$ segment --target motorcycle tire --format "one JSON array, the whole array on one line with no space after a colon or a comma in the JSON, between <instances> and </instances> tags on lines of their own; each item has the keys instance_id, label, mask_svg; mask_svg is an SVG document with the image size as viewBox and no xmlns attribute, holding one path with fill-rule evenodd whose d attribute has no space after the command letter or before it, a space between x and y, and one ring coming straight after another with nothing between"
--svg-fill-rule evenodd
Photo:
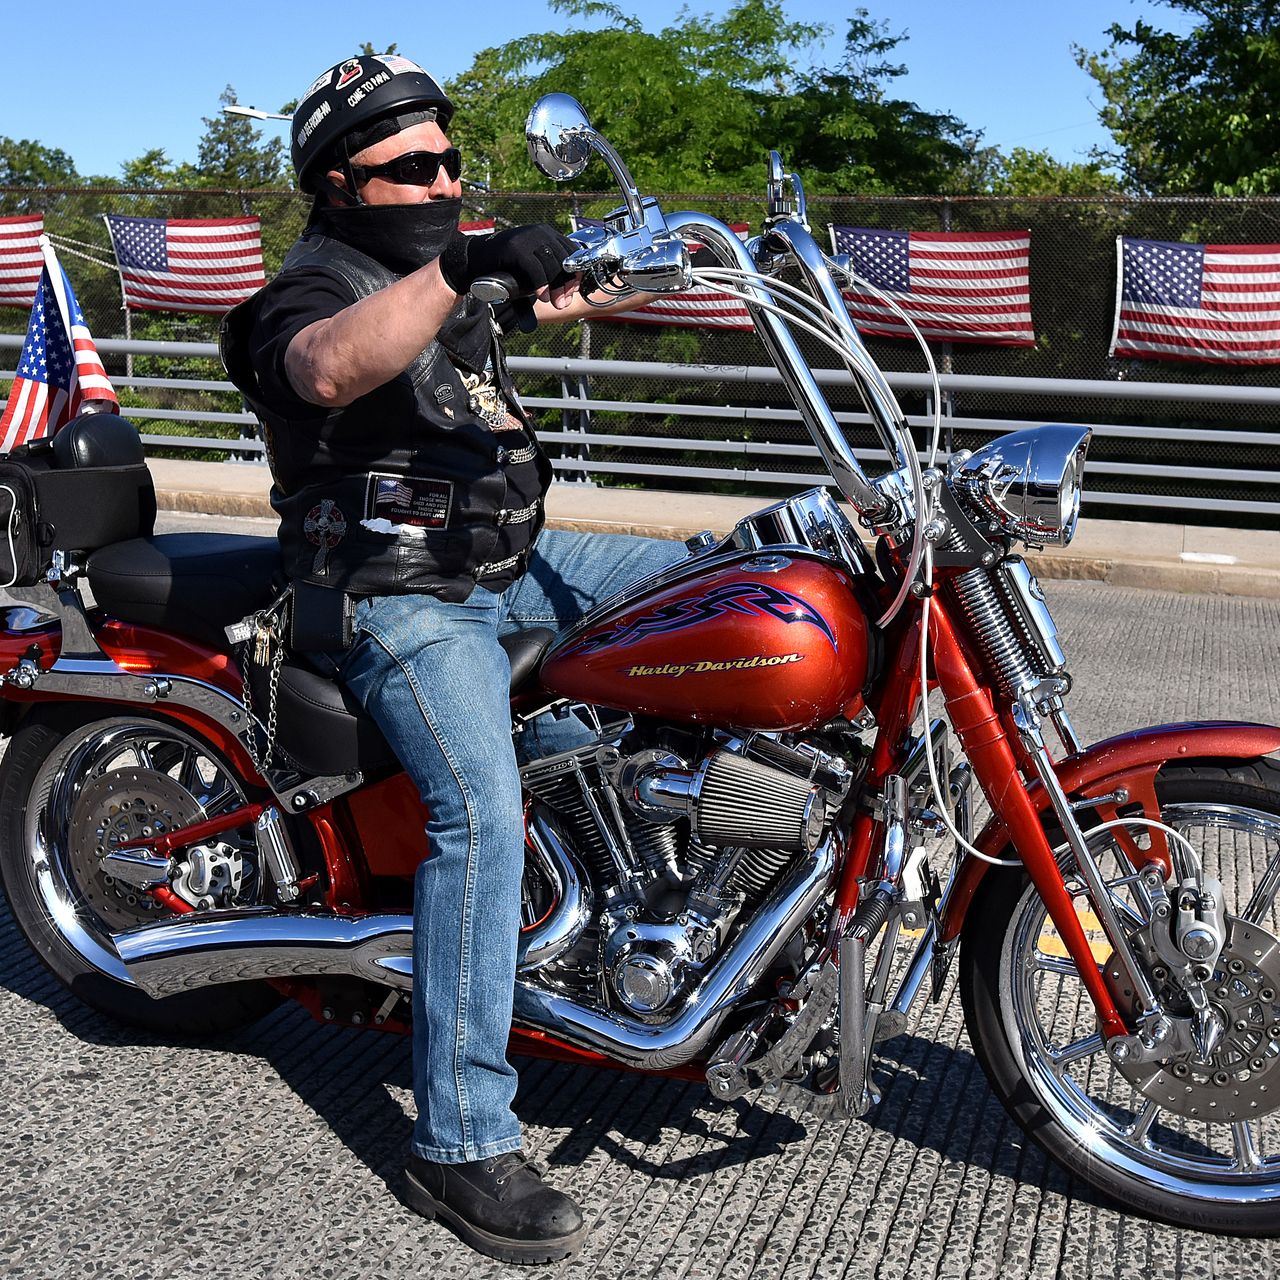
<instances>
[{"instance_id":1,"label":"motorcycle tire","mask_svg":"<svg viewBox=\"0 0 1280 1280\"><path fill-rule=\"evenodd\" d=\"M1120 1068L1107 1054L1092 1004L1028 877L1020 871L991 871L968 911L961 946L959 983L968 1034L993 1090L1017 1124L1053 1158L1116 1202L1119 1209L1198 1230L1248 1236L1280 1235L1280 1110L1266 1112L1280 1095L1280 946L1270 948L1267 940L1280 934L1274 891L1254 902L1254 888L1266 869L1280 876L1280 761L1261 759L1166 766L1155 783L1163 822L1184 833L1202 855L1205 874L1222 882L1230 932L1211 983L1214 1003L1227 1018L1225 1035L1207 1059L1186 1053L1162 1066ZM1139 950L1150 922L1106 832L1090 837L1129 935ZM1063 846L1060 853L1080 919L1103 974L1109 973L1111 951ZM1160 965L1148 961L1149 975L1165 1007L1176 1012L1177 990L1161 983Z\"/></svg>"},{"instance_id":2,"label":"motorcycle tire","mask_svg":"<svg viewBox=\"0 0 1280 1280\"><path fill-rule=\"evenodd\" d=\"M167 1035L196 1038L215 1036L256 1021L280 1003L282 996L266 982L239 982L155 999L133 984L109 941L109 933L170 915L151 896L105 874L98 858L111 839L145 838L147 823L185 825L216 805L241 803L251 790L227 761L185 727L135 709L65 703L34 708L23 720L0 758L0 881L17 926L43 964L83 1003L116 1021Z\"/></svg>"}]
</instances>

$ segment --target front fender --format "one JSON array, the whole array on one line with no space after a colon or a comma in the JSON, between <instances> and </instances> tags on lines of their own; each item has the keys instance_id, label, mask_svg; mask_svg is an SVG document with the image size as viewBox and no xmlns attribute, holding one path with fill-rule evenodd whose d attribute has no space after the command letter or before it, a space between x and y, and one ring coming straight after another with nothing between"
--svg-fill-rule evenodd
<instances>
[{"instance_id":1,"label":"front fender","mask_svg":"<svg viewBox=\"0 0 1280 1280\"><path fill-rule=\"evenodd\" d=\"M1073 800L1107 796L1123 786L1131 798L1124 805L1141 804L1146 817L1159 818L1154 786L1156 773L1171 761L1247 759L1280 750L1280 727L1260 724L1210 721L1156 726L1109 738L1057 763L1056 772L1065 793ZM940 940L947 943L958 936L968 910L985 875L992 869L990 865L970 855L960 868L943 913ZM994 857L1006 850L1009 838L1003 822L994 815L974 843L980 851ZM1049 796L1038 781L1027 785L1027 793L1038 813L1051 809ZM1162 834L1153 831L1149 856L1167 856ZM1117 804L1101 802L1095 808L1105 821L1116 817Z\"/></svg>"}]
</instances>

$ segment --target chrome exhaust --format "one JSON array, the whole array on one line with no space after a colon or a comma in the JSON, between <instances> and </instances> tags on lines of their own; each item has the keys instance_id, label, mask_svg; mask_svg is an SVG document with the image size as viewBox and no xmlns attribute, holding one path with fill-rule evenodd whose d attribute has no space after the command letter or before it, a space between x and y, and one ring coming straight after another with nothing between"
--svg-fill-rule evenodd
<instances>
[{"instance_id":1,"label":"chrome exhaust","mask_svg":"<svg viewBox=\"0 0 1280 1280\"><path fill-rule=\"evenodd\" d=\"M321 975L353 976L403 989L412 987L412 916L406 913L353 916L245 908L225 911L195 912L163 923L149 924L112 935L112 941L129 976L146 993L156 998L228 982ZM535 817L530 826L530 843L556 895L557 905L529 936L522 950L521 971L526 973L553 961L577 941L591 916L591 892L577 861L551 826Z\"/></svg>"},{"instance_id":2,"label":"chrome exhaust","mask_svg":"<svg viewBox=\"0 0 1280 1280\"><path fill-rule=\"evenodd\" d=\"M695 1057L712 1040L729 1010L762 976L791 935L814 910L827 890L836 860L835 839L829 836L816 851L781 883L698 986L685 999L680 1013L666 1024L649 1024L590 1008L523 980L516 982L515 1023L550 1033L562 1040L637 1067L656 1070L679 1065Z\"/></svg>"},{"instance_id":3,"label":"chrome exhaust","mask_svg":"<svg viewBox=\"0 0 1280 1280\"><path fill-rule=\"evenodd\" d=\"M835 840L829 837L785 878L667 1024L649 1024L588 1007L530 982L533 956L539 968L575 942L585 918L587 894L564 845L544 833L535 847L541 856L559 861L560 885L580 890L574 902L567 899L531 937L515 989L515 1022L634 1066L654 1070L675 1066L694 1058L713 1038L730 1009L761 978L783 945L817 906L828 887L836 862ZM150 996L159 997L227 982L331 974L354 976L399 989L412 987L412 916L391 914L356 917L281 912L264 909L204 912L115 934L111 939L131 979Z\"/></svg>"}]
</instances>

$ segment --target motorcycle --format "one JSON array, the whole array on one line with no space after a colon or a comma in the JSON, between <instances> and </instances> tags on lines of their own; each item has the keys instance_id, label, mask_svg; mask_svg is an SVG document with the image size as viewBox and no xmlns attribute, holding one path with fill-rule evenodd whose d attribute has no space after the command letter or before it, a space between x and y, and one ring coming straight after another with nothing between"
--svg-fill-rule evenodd
<instances>
[{"instance_id":1,"label":"motorcycle","mask_svg":"<svg viewBox=\"0 0 1280 1280\"><path fill-rule=\"evenodd\" d=\"M863 1116L876 1105L875 1045L903 1031L922 994L937 1000L955 968L969 1037L994 1091L1021 1127L1073 1173L1131 1210L1202 1229L1244 1234L1280 1233L1280 761L1280 727L1218 722L1157 726L1085 747L1066 712L1071 676L1041 589L1015 547L1068 543L1077 524L1088 429L1060 424L1012 432L977 450L939 459L937 435L923 452L851 322L840 292L853 266L814 241L800 179L770 155L763 232L748 241L703 213L663 213L572 98L550 94L529 115L529 154L549 178L572 179L598 154L616 177L624 203L600 226L579 230L567 265L604 294L684 291L697 280L742 297L843 498L875 541L872 553L828 489L800 493L742 520L729 536L692 538L687 557L605 602L565 634L527 631L507 642L516 741L558 720L578 741L522 765L527 839L513 1052L703 1080L722 1101L786 1088L820 1116ZM10 740L0 768L0 875L17 923L42 961L86 1003L112 1016L174 1033L224 1031L291 997L324 1021L405 1032L410 1017L412 876L427 850L422 804L381 735L350 695L279 641L276 540L205 533L121 537L53 552L39 600L7 608L0 626L0 728ZM891 462L874 481L859 463L800 349L797 332L832 350L851 375ZM719 265L694 269L687 244L704 245ZM490 278L474 291L494 301L506 282ZM991 812L977 829L978 792Z\"/></svg>"}]
</instances>

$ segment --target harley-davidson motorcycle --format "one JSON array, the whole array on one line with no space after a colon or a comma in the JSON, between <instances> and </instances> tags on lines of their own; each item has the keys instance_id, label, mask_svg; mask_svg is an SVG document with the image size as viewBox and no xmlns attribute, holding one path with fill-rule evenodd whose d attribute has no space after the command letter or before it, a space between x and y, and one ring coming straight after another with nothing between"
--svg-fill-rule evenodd
<instances>
[{"instance_id":1,"label":"harley-davidson motorcycle","mask_svg":"<svg viewBox=\"0 0 1280 1280\"><path fill-rule=\"evenodd\" d=\"M741 297L871 551L830 491L815 488L747 517L726 538L696 537L683 561L629 588L564 633L524 632L509 642L513 728L519 742L556 720L577 742L523 765L528 841L513 1052L703 1079L718 1100L788 1089L820 1115L860 1116L876 1105L875 1045L904 1031L922 993L937 1000L954 967L973 1049L1007 1110L1056 1160L1127 1208L1198 1228L1253 1235L1280 1233L1280 727L1216 722L1159 726L1084 746L1065 709L1072 678L1041 590L1015 545L1066 544L1076 528L1087 429L1056 424L1007 434L971 454L918 450L902 412L854 329L841 294L853 264L823 251L809 230L801 181L770 156L763 233L748 241L703 213L663 213L573 99L551 94L529 116L530 155L548 177L571 179L598 153L616 176L625 203L599 227L581 229L568 265L606 294L712 286ZM0 630L1 726L10 739L0 767L0 871L16 921L44 963L85 1002L111 1015L173 1032L226 1030L291 996L324 1020L404 1031L410 1014L412 878L427 851L422 803L378 731L344 689L272 640L276 540L211 534L120 536L55 552L39 600L7 609ZM876 480L864 472L801 350L798 333L833 353L849 371L891 462ZM705 245L719 265L693 269L687 244ZM496 300L504 282L485 280L475 291Z\"/></svg>"}]
</instances>

